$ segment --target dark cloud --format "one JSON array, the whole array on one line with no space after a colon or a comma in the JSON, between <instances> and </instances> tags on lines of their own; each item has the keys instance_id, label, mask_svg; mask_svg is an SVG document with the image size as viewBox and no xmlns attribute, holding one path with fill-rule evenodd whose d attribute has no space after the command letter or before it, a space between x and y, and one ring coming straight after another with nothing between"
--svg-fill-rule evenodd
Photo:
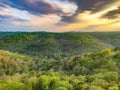
<instances>
[{"instance_id":1,"label":"dark cloud","mask_svg":"<svg viewBox=\"0 0 120 90\"><path fill-rule=\"evenodd\" d=\"M103 9L105 8L103 7L107 7L106 6L116 2L119 0L67 0L68 1L76 3L78 5L78 9L74 15L69 17L70 16L67 17L66 15L66 19L64 16L62 20L65 22L70 22L74 21L72 22L77 21L76 19L75 21L75 16L76 16L80 13L84 12L85 11L91 11L91 13L95 13ZM63 0L65 1L67 1L65 0Z\"/></svg>"},{"instance_id":2,"label":"dark cloud","mask_svg":"<svg viewBox=\"0 0 120 90\"><path fill-rule=\"evenodd\" d=\"M72 16L64 16L62 17L62 21L71 23L76 22L75 17L77 16L74 15Z\"/></svg>"},{"instance_id":3,"label":"dark cloud","mask_svg":"<svg viewBox=\"0 0 120 90\"><path fill-rule=\"evenodd\" d=\"M43 1L43 0L36 1L32 0L35 2L31 3L30 0L18 0L19 2L20 3L24 5L25 6L27 6L25 7L29 9L27 10L31 10L36 12L37 13L44 14L55 13L62 12L60 10L55 8L49 3Z\"/></svg>"},{"instance_id":4,"label":"dark cloud","mask_svg":"<svg viewBox=\"0 0 120 90\"><path fill-rule=\"evenodd\" d=\"M18 8L24 10L26 10L32 13L37 14L56 14L60 15L63 14L62 10L61 10L50 3L46 2L43 0L0 0L1 1L7 4L12 6L13 7ZM108 5L118 1L119 0L59 0L62 1L72 2L76 3L76 4L78 7L78 9L74 15L70 16L62 16L62 21L67 22L73 22L78 20L75 20L75 18L77 15L78 14L83 12L87 10L90 11L92 12L90 13L94 13L97 12L105 7L107 6L105 5ZM119 13L119 10L115 11L107 12L109 13L103 16L108 16L108 18L115 17L115 15L113 14ZM111 15L113 16L110 16Z\"/></svg>"},{"instance_id":5,"label":"dark cloud","mask_svg":"<svg viewBox=\"0 0 120 90\"><path fill-rule=\"evenodd\" d=\"M58 8L52 6L54 5L50 5L52 4L46 2L43 0L0 0L1 1L5 3L9 4L15 7L20 9L24 9L30 11L30 12L34 12L42 14L57 13L62 13L62 11ZM64 1L73 2L77 4L78 5L78 9L76 13L79 13L84 11L87 10L94 12L96 12L101 9L107 5L108 5L117 1L119 0L61 0L59 1Z\"/></svg>"},{"instance_id":6,"label":"dark cloud","mask_svg":"<svg viewBox=\"0 0 120 90\"><path fill-rule=\"evenodd\" d=\"M62 13L62 12L59 8L53 7L54 6L50 4L52 3L48 3L43 0L0 0L3 1L5 3L9 4L15 7L20 9L24 9L27 10L31 12L43 14L56 13ZM119 0L61 0L59 1L64 1L73 2L77 4L78 5L78 9L76 13L78 13L82 12L86 10L91 10L89 11L95 12L101 9L105 6L107 5L115 2Z\"/></svg>"},{"instance_id":7,"label":"dark cloud","mask_svg":"<svg viewBox=\"0 0 120 90\"><path fill-rule=\"evenodd\" d=\"M78 12L82 12L86 10L93 11L91 12L96 12L102 9L107 5L111 4L118 1L119 0L68 0L74 2L78 5L79 9L78 7Z\"/></svg>"},{"instance_id":8,"label":"dark cloud","mask_svg":"<svg viewBox=\"0 0 120 90\"><path fill-rule=\"evenodd\" d=\"M119 5L118 9L110 11L102 16L102 18L114 19L118 17L119 14L120 16L120 7Z\"/></svg>"},{"instance_id":9,"label":"dark cloud","mask_svg":"<svg viewBox=\"0 0 120 90\"><path fill-rule=\"evenodd\" d=\"M12 5L11 6L19 9L26 10L32 13L39 14L47 14L58 13L62 13L62 11L58 8L54 7L51 3L46 2L43 0L9 0L8 2L2 1L6 4Z\"/></svg>"}]
</instances>

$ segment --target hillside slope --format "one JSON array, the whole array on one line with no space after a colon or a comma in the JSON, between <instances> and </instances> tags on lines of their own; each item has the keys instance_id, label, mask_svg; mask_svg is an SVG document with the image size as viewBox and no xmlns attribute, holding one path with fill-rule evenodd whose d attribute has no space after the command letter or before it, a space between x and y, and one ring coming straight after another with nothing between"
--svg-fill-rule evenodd
<instances>
[{"instance_id":1,"label":"hillside slope","mask_svg":"<svg viewBox=\"0 0 120 90\"><path fill-rule=\"evenodd\" d=\"M93 36L94 37L102 42L104 42L104 43L112 45L114 47L120 47L120 32L101 32L97 33L90 33L89 35Z\"/></svg>"},{"instance_id":2,"label":"hillside slope","mask_svg":"<svg viewBox=\"0 0 120 90\"><path fill-rule=\"evenodd\" d=\"M120 62L120 50L118 49L105 49L99 51L87 53L88 54L83 54L76 56L67 58L63 60L53 60L41 59L43 60L37 59L32 59L29 57L1 50L0 51L0 56L2 59L0 58L0 69L2 73L4 78L3 79L1 74L0 77L1 77L0 84L0 90L119 90L119 84L120 76L119 78L120 72L120 66L119 68ZM10 75L13 78L7 78L7 81L6 79L7 75L8 77ZM19 73L21 76L18 77L17 73Z\"/></svg>"},{"instance_id":3,"label":"hillside slope","mask_svg":"<svg viewBox=\"0 0 120 90\"><path fill-rule=\"evenodd\" d=\"M0 39L0 49L7 50L12 51L10 52L15 52L28 55L40 57L45 57L46 55L49 59L50 58L54 57L59 58L74 55L78 55L78 54L87 52L102 49L107 47L111 47L111 45L103 42L92 36L88 34L66 33L51 33L41 32L39 33L19 33L7 35Z\"/></svg>"},{"instance_id":4,"label":"hillside slope","mask_svg":"<svg viewBox=\"0 0 120 90\"><path fill-rule=\"evenodd\" d=\"M21 73L20 74L27 72L29 69L28 68L30 67L28 67L32 59L31 57L26 56L14 53L12 53L8 51L0 50L0 77L4 76L5 75L13 75L17 73Z\"/></svg>"},{"instance_id":5,"label":"hillside slope","mask_svg":"<svg viewBox=\"0 0 120 90\"><path fill-rule=\"evenodd\" d=\"M0 33L0 86L0 90L119 90L120 86L120 44L120 40L119 42L120 37L120 33L115 33L117 32L111 33L51 33L41 32L39 33ZM111 49L109 48L108 47L111 47Z\"/></svg>"}]
</instances>

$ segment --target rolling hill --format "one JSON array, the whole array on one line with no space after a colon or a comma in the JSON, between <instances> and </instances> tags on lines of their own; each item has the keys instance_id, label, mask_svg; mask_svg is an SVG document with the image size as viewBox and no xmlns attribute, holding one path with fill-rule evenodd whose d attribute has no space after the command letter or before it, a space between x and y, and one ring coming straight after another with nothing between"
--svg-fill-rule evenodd
<instances>
[{"instance_id":1,"label":"rolling hill","mask_svg":"<svg viewBox=\"0 0 120 90\"><path fill-rule=\"evenodd\" d=\"M0 90L82 90L80 89L87 90L119 90L119 84L120 76L119 78L120 70L120 66L119 68L120 62L120 50L118 49L104 49L102 50L88 53L75 56L71 57L61 60L46 59L34 58L6 51L0 50L0 77Z\"/></svg>"},{"instance_id":2,"label":"rolling hill","mask_svg":"<svg viewBox=\"0 0 120 90\"><path fill-rule=\"evenodd\" d=\"M27 32L4 32L0 33L0 90L119 90L120 86L120 33L118 32L98 32L86 33L80 32L58 33L36 32L29 33Z\"/></svg>"},{"instance_id":3,"label":"rolling hill","mask_svg":"<svg viewBox=\"0 0 120 90\"><path fill-rule=\"evenodd\" d=\"M107 47L114 47L114 42L109 43L107 42L111 42L106 39L110 37L109 36L105 36L107 37L103 40L102 37L106 37L104 36L106 35L102 36L100 36L100 34L98 32L98 36L90 33L54 33L40 32L36 33L38 32L34 33L13 33L7 34L3 36L2 36L4 33L1 35L0 44L0 49L7 50L11 51L12 52L28 55L39 57L43 57L47 56L49 58L55 57L58 58L65 57L73 55L73 56L76 55L83 53L85 53L91 51L103 49ZM112 40L110 41L114 41L111 39L118 41L119 37L115 37L110 39ZM119 46L119 42L117 42L115 46ZM99 38L99 36L101 37L101 38ZM109 33L107 34L109 35Z\"/></svg>"}]
</instances>

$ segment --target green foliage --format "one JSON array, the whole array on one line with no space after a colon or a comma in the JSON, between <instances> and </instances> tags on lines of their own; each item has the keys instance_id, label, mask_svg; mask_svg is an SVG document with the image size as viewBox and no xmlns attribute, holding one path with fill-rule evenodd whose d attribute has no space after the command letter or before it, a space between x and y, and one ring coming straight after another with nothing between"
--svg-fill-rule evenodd
<instances>
[{"instance_id":1,"label":"green foliage","mask_svg":"<svg viewBox=\"0 0 120 90\"><path fill-rule=\"evenodd\" d=\"M25 85L23 83L9 80L7 81L6 82L1 84L0 82L0 90L25 90Z\"/></svg>"},{"instance_id":2,"label":"green foliage","mask_svg":"<svg viewBox=\"0 0 120 90\"><path fill-rule=\"evenodd\" d=\"M73 55L71 56L77 55L82 53L96 50L108 47L111 45L105 44L99 40L98 40L94 37L86 33L87 34L79 33L80 34L74 33L51 33L41 32L39 33L9 33L5 35L2 35L5 33L1 33L0 45L0 49L8 50L17 53L29 55L39 57L45 57L58 59L61 60L59 59L69 56Z\"/></svg>"},{"instance_id":3,"label":"green foliage","mask_svg":"<svg viewBox=\"0 0 120 90\"><path fill-rule=\"evenodd\" d=\"M1 77L5 75L5 74L8 75L13 75L17 73L20 73L21 74L28 71L28 69L29 71L28 66L32 59L33 58L25 56L15 53L11 53L7 51L0 50L0 70L1 74L0 72Z\"/></svg>"},{"instance_id":4,"label":"green foliage","mask_svg":"<svg viewBox=\"0 0 120 90\"><path fill-rule=\"evenodd\" d=\"M87 89L90 90L105 90L103 89L99 86L91 86Z\"/></svg>"},{"instance_id":5,"label":"green foliage","mask_svg":"<svg viewBox=\"0 0 120 90\"><path fill-rule=\"evenodd\" d=\"M33 90L37 87L34 87L38 81L37 77L31 77L24 80L25 87L25 90Z\"/></svg>"},{"instance_id":6,"label":"green foliage","mask_svg":"<svg viewBox=\"0 0 120 90\"><path fill-rule=\"evenodd\" d=\"M0 50L0 90L119 90L120 76L120 48L118 47L114 49L109 49L108 47L112 45L113 46L119 45L119 42L110 40L108 40L108 37L112 37L114 40L118 40L119 36L120 35L116 33L110 34L112 33L106 33L102 34L105 39L105 40L102 38L100 33L96 34L92 33L48 33L43 32L39 33L5 33L7 34L2 33L0 37L0 48L4 50ZM88 51L92 51L94 50L98 50L96 51L87 53ZM99 50L101 48L105 48L107 49ZM15 52L17 53L11 53L10 51ZM9 51L5 51L5 50L9 50ZM20 53L22 54L17 54ZM26 56L29 55L31 56Z\"/></svg>"},{"instance_id":7,"label":"green foliage","mask_svg":"<svg viewBox=\"0 0 120 90\"><path fill-rule=\"evenodd\" d=\"M44 58L33 58L14 53L12 53L5 51L1 50L0 53L0 67L1 67L0 71L1 76L0 78L6 80L0 82L0 89L9 88L4 90L7 90L55 90L118 90L119 76L120 71L119 70L120 66L119 58L120 50L110 49L105 49L103 50L97 51L72 57L71 58L67 58L63 60L59 60ZM20 75L20 77L15 79L16 78L12 78L15 77L18 72ZM7 77L9 79L6 81Z\"/></svg>"}]
</instances>

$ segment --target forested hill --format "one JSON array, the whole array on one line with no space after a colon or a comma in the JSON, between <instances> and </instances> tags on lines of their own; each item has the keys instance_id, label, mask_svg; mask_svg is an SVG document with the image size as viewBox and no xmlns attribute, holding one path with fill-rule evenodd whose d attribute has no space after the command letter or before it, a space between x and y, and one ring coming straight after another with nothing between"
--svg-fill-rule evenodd
<instances>
[{"instance_id":1,"label":"forested hill","mask_svg":"<svg viewBox=\"0 0 120 90\"><path fill-rule=\"evenodd\" d=\"M119 90L120 76L120 49L104 49L102 50L88 53L79 55L72 57L67 58L63 60L58 60L42 58L43 59L38 58L34 58L6 51L0 50L0 90Z\"/></svg>"},{"instance_id":2,"label":"forested hill","mask_svg":"<svg viewBox=\"0 0 120 90\"><path fill-rule=\"evenodd\" d=\"M87 33L78 32L60 33L56 33L38 32L29 33L25 32L5 32L7 33L3 32L5 33L0 33L0 49L7 50L13 52L32 56L41 57L54 58L59 59L65 57L71 56L78 55L82 53L86 53L92 51L98 50L110 47L111 48L115 47L119 47L120 45L120 32L113 32L105 33L107 32L101 33L97 32Z\"/></svg>"},{"instance_id":3,"label":"forested hill","mask_svg":"<svg viewBox=\"0 0 120 90\"><path fill-rule=\"evenodd\" d=\"M36 32L32 33L22 32L16 32L18 33L12 32L3 32L5 33L0 33L0 90L119 90L120 86L120 34L119 32L99 33L94 32L90 33L72 32L66 33L58 33Z\"/></svg>"}]
</instances>

